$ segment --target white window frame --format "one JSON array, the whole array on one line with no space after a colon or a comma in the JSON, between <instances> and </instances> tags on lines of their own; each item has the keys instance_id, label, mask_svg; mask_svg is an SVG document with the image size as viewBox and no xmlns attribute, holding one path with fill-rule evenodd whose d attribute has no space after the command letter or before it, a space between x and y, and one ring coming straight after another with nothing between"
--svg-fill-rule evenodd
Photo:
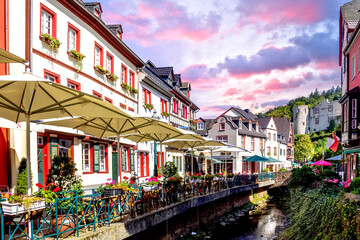
<instances>
[{"instance_id":1,"label":"white window frame","mask_svg":"<svg viewBox=\"0 0 360 240\"><path fill-rule=\"evenodd\" d=\"M225 122L221 122L219 125L219 129L220 131L224 131L226 127L225 124ZM222 126L223 126L223 127L222 128Z\"/></svg>"},{"instance_id":2,"label":"white window frame","mask_svg":"<svg viewBox=\"0 0 360 240\"><path fill-rule=\"evenodd\" d=\"M53 82L57 82L56 81L57 78L52 75L46 73L44 78Z\"/></svg>"},{"instance_id":3,"label":"white window frame","mask_svg":"<svg viewBox=\"0 0 360 240\"><path fill-rule=\"evenodd\" d=\"M75 30L69 27L68 36L69 41L68 46L68 51L70 52L71 50L75 50L76 52L77 38L76 39L77 32Z\"/></svg>"},{"instance_id":4,"label":"white window frame","mask_svg":"<svg viewBox=\"0 0 360 240\"><path fill-rule=\"evenodd\" d=\"M111 56L107 54L106 57L106 70L108 70L111 74L112 61L112 57Z\"/></svg>"},{"instance_id":5,"label":"white window frame","mask_svg":"<svg viewBox=\"0 0 360 240\"><path fill-rule=\"evenodd\" d=\"M217 141L224 143L228 143L228 136L217 136Z\"/></svg>"},{"instance_id":6,"label":"white window frame","mask_svg":"<svg viewBox=\"0 0 360 240\"><path fill-rule=\"evenodd\" d=\"M100 67L101 63L101 49L99 47L95 46L94 50L95 60L94 58L95 64L95 66L99 65Z\"/></svg>"},{"instance_id":7,"label":"white window frame","mask_svg":"<svg viewBox=\"0 0 360 240\"><path fill-rule=\"evenodd\" d=\"M197 125L197 130L204 130L204 122L198 122Z\"/></svg>"},{"instance_id":8,"label":"white window frame","mask_svg":"<svg viewBox=\"0 0 360 240\"><path fill-rule=\"evenodd\" d=\"M125 157L124 161L125 160L124 162L125 168L121 170L124 172L125 171L130 171L129 168L129 162L130 158L129 160L129 154L128 156L130 149L131 148L128 148L124 147L124 153Z\"/></svg>"},{"instance_id":9,"label":"white window frame","mask_svg":"<svg viewBox=\"0 0 360 240\"><path fill-rule=\"evenodd\" d=\"M90 152L91 148L90 147L90 143L84 142L82 144L82 168L83 172L91 172L91 168L90 170L91 164L91 157ZM87 154L87 158L86 160L86 156ZM85 147L86 146L88 147Z\"/></svg>"},{"instance_id":10,"label":"white window frame","mask_svg":"<svg viewBox=\"0 0 360 240\"><path fill-rule=\"evenodd\" d=\"M355 55L353 55L351 61L352 66L351 64L352 67L351 68L352 79L354 79L356 74L356 62Z\"/></svg>"},{"instance_id":11,"label":"white window frame","mask_svg":"<svg viewBox=\"0 0 360 240\"><path fill-rule=\"evenodd\" d=\"M251 137L251 150L254 151L255 151L255 138L253 137Z\"/></svg>"},{"instance_id":12,"label":"white window frame","mask_svg":"<svg viewBox=\"0 0 360 240\"><path fill-rule=\"evenodd\" d=\"M357 127L357 121L358 120L354 119L351 121L352 125L352 129L356 129Z\"/></svg>"},{"instance_id":13,"label":"white window frame","mask_svg":"<svg viewBox=\"0 0 360 240\"><path fill-rule=\"evenodd\" d=\"M357 117L357 99L352 99L352 118L356 119Z\"/></svg>"},{"instance_id":14,"label":"white window frame","mask_svg":"<svg viewBox=\"0 0 360 240\"><path fill-rule=\"evenodd\" d=\"M52 18L53 16L47 12L43 10L41 12L41 34L50 34L48 35L52 36L52 31L53 33L52 26Z\"/></svg>"},{"instance_id":15,"label":"white window frame","mask_svg":"<svg viewBox=\"0 0 360 240\"><path fill-rule=\"evenodd\" d=\"M135 78L134 77L134 73L130 71L129 72L129 79L128 86L129 84L132 88L133 85L133 82Z\"/></svg>"},{"instance_id":16,"label":"white window frame","mask_svg":"<svg viewBox=\"0 0 360 240\"><path fill-rule=\"evenodd\" d=\"M77 90L77 85L76 85L72 83L68 82L67 85L67 87Z\"/></svg>"},{"instance_id":17,"label":"white window frame","mask_svg":"<svg viewBox=\"0 0 360 240\"><path fill-rule=\"evenodd\" d=\"M241 147L244 148L245 148L245 136L241 136Z\"/></svg>"},{"instance_id":18,"label":"white window frame","mask_svg":"<svg viewBox=\"0 0 360 240\"><path fill-rule=\"evenodd\" d=\"M99 155L100 159L99 158L100 171L106 171L106 159L105 155L106 157L105 150L105 145L100 145Z\"/></svg>"},{"instance_id":19,"label":"white window frame","mask_svg":"<svg viewBox=\"0 0 360 240\"><path fill-rule=\"evenodd\" d=\"M121 83L125 83L126 71L127 69L125 67L121 66Z\"/></svg>"}]
</instances>

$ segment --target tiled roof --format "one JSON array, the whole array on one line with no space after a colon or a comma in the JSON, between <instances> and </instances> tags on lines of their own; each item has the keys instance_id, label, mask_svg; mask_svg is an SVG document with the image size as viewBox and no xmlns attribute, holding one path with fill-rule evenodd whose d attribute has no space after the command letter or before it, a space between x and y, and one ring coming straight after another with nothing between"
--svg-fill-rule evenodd
<instances>
[{"instance_id":1,"label":"tiled roof","mask_svg":"<svg viewBox=\"0 0 360 240\"><path fill-rule=\"evenodd\" d=\"M261 128L263 129L267 128L268 125L272 117L265 117L261 118L257 118L256 121L258 121L260 125Z\"/></svg>"},{"instance_id":2,"label":"tiled roof","mask_svg":"<svg viewBox=\"0 0 360 240\"><path fill-rule=\"evenodd\" d=\"M340 9L343 19L344 20L348 21L349 20L354 20L358 21L360 18L360 12L359 14L360 6L360 0L354 0L352 1L347 3L341 6Z\"/></svg>"},{"instance_id":3,"label":"tiled roof","mask_svg":"<svg viewBox=\"0 0 360 240\"><path fill-rule=\"evenodd\" d=\"M234 108L236 107L232 108L239 113L239 114L243 116L243 118L248 119L254 120L258 117L256 115L249 111L246 111L240 108Z\"/></svg>"},{"instance_id":4,"label":"tiled roof","mask_svg":"<svg viewBox=\"0 0 360 240\"><path fill-rule=\"evenodd\" d=\"M170 90L172 86L168 86L170 85L165 81L164 81L157 75L152 72L151 68L150 68L146 66L143 69L146 74L158 82L159 82L166 85L166 88L167 86Z\"/></svg>"},{"instance_id":5,"label":"tiled roof","mask_svg":"<svg viewBox=\"0 0 360 240\"><path fill-rule=\"evenodd\" d=\"M151 68L152 71L159 76L164 77L165 77L169 76L172 71L173 71L173 67L154 67L156 68Z\"/></svg>"},{"instance_id":6,"label":"tiled roof","mask_svg":"<svg viewBox=\"0 0 360 240\"><path fill-rule=\"evenodd\" d=\"M277 132L278 134L282 134L286 137L285 138L286 143L287 143L289 139L290 129L290 122L288 118L284 117L280 118L274 118L274 121L277 128Z\"/></svg>"}]
</instances>

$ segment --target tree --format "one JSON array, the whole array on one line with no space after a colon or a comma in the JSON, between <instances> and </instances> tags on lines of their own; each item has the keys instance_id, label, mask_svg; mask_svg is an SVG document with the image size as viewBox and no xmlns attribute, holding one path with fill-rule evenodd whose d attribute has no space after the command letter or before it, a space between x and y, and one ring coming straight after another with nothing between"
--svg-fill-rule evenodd
<instances>
[{"instance_id":1,"label":"tree","mask_svg":"<svg viewBox=\"0 0 360 240\"><path fill-rule=\"evenodd\" d=\"M299 161L303 161L308 158L309 155L311 158L313 151L313 144L312 144L309 136L305 134L298 134L296 135L295 136L294 155L295 159Z\"/></svg>"},{"instance_id":2,"label":"tree","mask_svg":"<svg viewBox=\"0 0 360 240\"><path fill-rule=\"evenodd\" d=\"M334 131L335 127L335 121L334 120L330 120L329 126L329 130L330 132Z\"/></svg>"}]
</instances>

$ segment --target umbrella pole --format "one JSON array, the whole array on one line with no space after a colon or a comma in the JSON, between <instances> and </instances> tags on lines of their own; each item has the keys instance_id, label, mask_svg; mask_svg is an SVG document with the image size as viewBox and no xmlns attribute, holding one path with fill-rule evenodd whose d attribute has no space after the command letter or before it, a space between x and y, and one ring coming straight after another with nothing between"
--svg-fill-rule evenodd
<instances>
[{"instance_id":1,"label":"umbrella pole","mask_svg":"<svg viewBox=\"0 0 360 240\"><path fill-rule=\"evenodd\" d=\"M121 178L121 170L120 155L120 134L117 134L117 164L119 164L119 165L118 169L117 167L118 175L120 178L120 183L122 179Z\"/></svg>"},{"instance_id":2,"label":"umbrella pole","mask_svg":"<svg viewBox=\"0 0 360 240\"><path fill-rule=\"evenodd\" d=\"M30 150L30 116L29 114L25 114L26 122L26 145L27 157L26 161L27 173L27 193L30 197L31 193L31 168L30 155L31 157Z\"/></svg>"},{"instance_id":3,"label":"umbrella pole","mask_svg":"<svg viewBox=\"0 0 360 240\"><path fill-rule=\"evenodd\" d=\"M213 156L213 151L214 150L210 149L211 155L211 174L214 174L214 169Z\"/></svg>"},{"instance_id":4,"label":"umbrella pole","mask_svg":"<svg viewBox=\"0 0 360 240\"><path fill-rule=\"evenodd\" d=\"M193 148L191 148L191 175L193 175Z\"/></svg>"},{"instance_id":5,"label":"umbrella pole","mask_svg":"<svg viewBox=\"0 0 360 240\"><path fill-rule=\"evenodd\" d=\"M164 165L163 167L163 160L162 162L163 159L162 154L163 156L162 152L163 154L162 149L162 142L160 142L160 163L161 169L160 173L161 171L161 176L163 176L163 169Z\"/></svg>"}]
</instances>

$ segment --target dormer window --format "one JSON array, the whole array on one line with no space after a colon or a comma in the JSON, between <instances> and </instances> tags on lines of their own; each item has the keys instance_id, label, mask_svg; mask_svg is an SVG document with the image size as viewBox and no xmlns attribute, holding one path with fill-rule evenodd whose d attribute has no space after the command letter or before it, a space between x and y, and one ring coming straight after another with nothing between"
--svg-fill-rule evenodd
<instances>
[{"instance_id":1,"label":"dormer window","mask_svg":"<svg viewBox=\"0 0 360 240\"><path fill-rule=\"evenodd\" d=\"M95 8L95 15L99 18L101 18L101 13L99 9Z\"/></svg>"},{"instance_id":2,"label":"dormer window","mask_svg":"<svg viewBox=\"0 0 360 240\"><path fill-rule=\"evenodd\" d=\"M197 125L197 130L204 130L204 122L198 122Z\"/></svg>"},{"instance_id":3,"label":"dormer window","mask_svg":"<svg viewBox=\"0 0 360 240\"><path fill-rule=\"evenodd\" d=\"M121 40L122 38L122 33L119 31L117 31L117 38L118 36Z\"/></svg>"}]
</instances>

